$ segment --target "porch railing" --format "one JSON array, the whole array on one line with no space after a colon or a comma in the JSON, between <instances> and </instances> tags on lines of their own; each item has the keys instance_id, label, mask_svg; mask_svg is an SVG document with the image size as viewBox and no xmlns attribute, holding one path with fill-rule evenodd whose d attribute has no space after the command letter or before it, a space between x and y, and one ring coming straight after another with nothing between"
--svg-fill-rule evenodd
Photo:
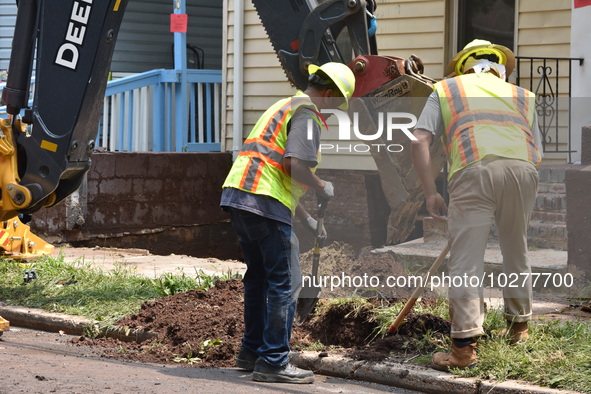
<instances>
[{"instance_id":1,"label":"porch railing","mask_svg":"<svg viewBox=\"0 0 591 394\"><path fill-rule=\"evenodd\" d=\"M103 114L98 129L97 145L111 151L195 152L221 151L221 86L222 76L220 70L192 70L154 70L114 80L108 82L104 100ZM6 117L5 107L0 107L0 117ZM34 77L31 83L31 98L34 90ZM0 83L0 90L4 87L5 83Z\"/></svg>"},{"instance_id":2,"label":"porch railing","mask_svg":"<svg viewBox=\"0 0 591 394\"><path fill-rule=\"evenodd\" d=\"M582 58L540 57L532 57L518 56L516 68L516 84L536 93L536 109L540 131L542 135L543 148L545 153L560 153L567 154L569 163L572 163L572 153L577 152L572 147L571 140L572 136L571 127L572 119L571 102L572 82L571 78L573 63L578 62L580 66L584 63ZM561 118L561 111L566 111L566 119ZM565 133L558 133L562 128ZM562 148L566 143L566 149Z\"/></svg>"},{"instance_id":3,"label":"porch railing","mask_svg":"<svg viewBox=\"0 0 591 394\"><path fill-rule=\"evenodd\" d=\"M104 101L103 117L99 129L98 144L110 151L135 151L174 152L219 151L221 147L220 137L221 131L221 70L153 70L147 72L118 79L108 83ZM182 83L186 84L187 94L182 94Z\"/></svg>"}]
</instances>

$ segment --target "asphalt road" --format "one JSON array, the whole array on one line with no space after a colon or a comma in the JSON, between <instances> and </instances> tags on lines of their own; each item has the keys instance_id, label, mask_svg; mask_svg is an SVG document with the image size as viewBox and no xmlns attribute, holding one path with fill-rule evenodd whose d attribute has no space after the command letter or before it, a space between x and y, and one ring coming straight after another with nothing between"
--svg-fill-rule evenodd
<instances>
[{"instance_id":1,"label":"asphalt road","mask_svg":"<svg viewBox=\"0 0 591 394\"><path fill-rule=\"evenodd\" d=\"M0 394L25 393L223 393L299 393L303 392L326 393L377 393L381 392L404 393L417 393L413 391L368 383L317 375L315 384L306 385L278 384L261 383L252 381L250 373L236 369L206 369L195 367L145 364L119 361L101 357L100 350L70 344L72 336L12 327L10 331L4 333L0 338Z\"/></svg>"}]
</instances>

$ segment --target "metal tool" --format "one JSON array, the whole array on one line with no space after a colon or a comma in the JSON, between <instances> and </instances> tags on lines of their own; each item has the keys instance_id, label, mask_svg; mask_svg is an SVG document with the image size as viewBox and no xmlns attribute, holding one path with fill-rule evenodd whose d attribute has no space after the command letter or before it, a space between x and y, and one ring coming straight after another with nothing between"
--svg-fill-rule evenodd
<instances>
[{"instance_id":1,"label":"metal tool","mask_svg":"<svg viewBox=\"0 0 591 394\"><path fill-rule=\"evenodd\" d=\"M313 310L317 303L321 293L321 289L318 278L318 271L320 255L320 250L323 246L325 238L322 234L324 216L328 203L328 199L320 201L317 216L316 236L314 245L313 254L312 273L308 276L309 280L303 280L303 286L300 292L297 303L295 321L296 325L302 325L311 311Z\"/></svg>"},{"instance_id":2,"label":"metal tool","mask_svg":"<svg viewBox=\"0 0 591 394\"><path fill-rule=\"evenodd\" d=\"M428 282L429 278L437 271L445 259L450 249L449 242L441 252L429 270L424 277L422 282L423 286L417 287L413 292L408 300L402 309L399 313L397 317L388 329L387 334L395 334L407 315L413 307L418 299L421 295L424 290L425 286Z\"/></svg>"}]
</instances>

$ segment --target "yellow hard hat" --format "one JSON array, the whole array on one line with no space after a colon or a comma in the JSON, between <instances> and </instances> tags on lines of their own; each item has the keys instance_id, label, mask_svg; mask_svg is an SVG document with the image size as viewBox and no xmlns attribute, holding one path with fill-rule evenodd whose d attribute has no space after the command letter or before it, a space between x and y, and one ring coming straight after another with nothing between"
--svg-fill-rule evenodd
<instances>
[{"instance_id":1,"label":"yellow hard hat","mask_svg":"<svg viewBox=\"0 0 591 394\"><path fill-rule=\"evenodd\" d=\"M490 54L496 55L499 59L498 63L504 65L506 69L506 75L509 76L513 71L515 64L515 55L510 49L504 46L493 44L489 41L480 39L476 39L464 46L463 50L456 54L448 64L445 71L445 75L448 76L454 73L457 75L461 75L464 73L462 69L465 62L470 56L474 55L476 56Z\"/></svg>"},{"instance_id":2,"label":"yellow hard hat","mask_svg":"<svg viewBox=\"0 0 591 394\"><path fill-rule=\"evenodd\" d=\"M348 108L348 101L352 96L355 89L355 77L351 69L345 64L334 62L329 62L319 66L312 64L308 66L308 71L310 75L315 74L319 69L330 78L338 88L345 100L345 103L340 107L345 110Z\"/></svg>"}]
</instances>

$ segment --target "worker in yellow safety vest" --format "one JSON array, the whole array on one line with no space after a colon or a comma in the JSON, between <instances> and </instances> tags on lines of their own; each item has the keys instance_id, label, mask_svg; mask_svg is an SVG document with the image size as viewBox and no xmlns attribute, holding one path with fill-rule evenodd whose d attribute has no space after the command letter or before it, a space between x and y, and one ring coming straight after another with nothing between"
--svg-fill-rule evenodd
<instances>
[{"instance_id":1,"label":"worker in yellow safety vest","mask_svg":"<svg viewBox=\"0 0 591 394\"><path fill-rule=\"evenodd\" d=\"M455 367L464 368L477 362L475 349L477 338L483 334L484 309L482 283L484 276L484 254L491 225L496 222L503 259L503 275L520 277L519 286L503 288L504 310L508 328L502 332L513 344L528 337L528 322L532 314L532 290L529 264L527 258L527 228L536 197L538 182L537 168L541 160L541 143L535 113L535 94L505 81L514 68L515 56L509 48L476 38L455 55L447 67L446 74L452 76L437 83L415 127L412 148L413 163L421 181L428 213L436 219L447 221L451 254L448 264L450 314L452 321L451 331L452 345L450 353L435 352L432 365L440 370ZM449 208L437 190L430 166L430 145L439 138L448 157Z\"/></svg>"},{"instance_id":2,"label":"worker in yellow safety vest","mask_svg":"<svg viewBox=\"0 0 591 394\"><path fill-rule=\"evenodd\" d=\"M312 65L308 67L309 76L307 88L294 96L277 101L261 116L245 141L223 185L221 206L230 213L233 228L238 237L247 267L244 279L244 315L245 329L240 350L236 359L236 366L253 372L253 380L269 382L310 383L314 381L313 372L295 367L289 361L289 343L295 315L296 304L302 281L299 263L299 244L292 227L292 216L298 217L311 231L316 231L317 222L298 202L308 188L315 190L319 198L326 200L334 196L334 188L331 182L320 179L314 172L320 161L320 134L327 126L320 109L346 109L355 88L355 79L352 71L345 64L329 62L320 66Z\"/></svg>"}]
</instances>

